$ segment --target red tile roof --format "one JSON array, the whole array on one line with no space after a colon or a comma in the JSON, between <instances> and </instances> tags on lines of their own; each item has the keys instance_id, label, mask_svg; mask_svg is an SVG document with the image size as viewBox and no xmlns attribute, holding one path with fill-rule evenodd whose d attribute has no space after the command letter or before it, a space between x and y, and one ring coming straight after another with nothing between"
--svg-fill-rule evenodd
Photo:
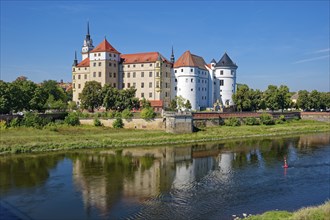
<instances>
[{"instance_id":1,"label":"red tile roof","mask_svg":"<svg viewBox=\"0 0 330 220\"><path fill-rule=\"evenodd\" d=\"M161 100L149 100L151 105L151 107L163 107L163 101Z\"/></svg>"},{"instance_id":2,"label":"red tile roof","mask_svg":"<svg viewBox=\"0 0 330 220\"><path fill-rule=\"evenodd\" d=\"M202 57L195 55L191 54L189 50L185 52L184 53L174 64L174 68L181 67L198 67L198 68L206 70L206 68L205 66L207 65Z\"/></svg>"},{"instance_id":3,"label":"red tile roof","mask_svg":"<svg viewBox=\"0 0 330 220\"><path fill-rule=\"evenodd\" d=\"M91 52L110 52L118 54L120 54L105 38L98 46L94 48Z\"/></svg>"},{"instance_id":4,"label":"red tile roof","mask_svg":"<svg viewBox=\"0 0 330 220\"><path fill-rule=\"evenodd\" d=\"M124 61L125 64L136 63L144 63L155 62L158 60L162 60L163 62L170 63L167 59L158 52L146 52L144 53L126 54L122 54L121 57Z\"/></svg>"},{"instance_id":5,"label":"red tile roof","mask_svg":"<svg viewBox=\"0 0 330 220\"><path fill-rule=\"evenodd\" d=\"M77 67L89 67L90 65L90 60L88 57L86 58L77 65Z\"/></svg>"}]
</instances>

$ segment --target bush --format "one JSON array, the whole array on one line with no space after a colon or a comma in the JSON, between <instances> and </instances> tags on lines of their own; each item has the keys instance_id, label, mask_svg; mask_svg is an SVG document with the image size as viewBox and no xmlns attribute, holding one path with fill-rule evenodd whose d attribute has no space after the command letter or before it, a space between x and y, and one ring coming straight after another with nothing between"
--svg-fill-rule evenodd
<instances>
[{"instance_id":1,"label":"bush","mask_svg":"<svg viewBox=\"0 0 330 220\"><path fill-rule=\"evenodd\" d=\"M284 124L286 121L286 119L284 115L280 115L279 118L274 122L277 124Z\"/></svg>"},{"instance_id":2,"label":"bush","mask_svg":"<svg viewBox=\"0 0 330 220\"><path fill-rule=\"evenodd\" d=\"M72 125L70 126L75 126L80 125L79 117L78 114L77 114L73 112L74 113L69 113L68 116L66 116L64 120L65 124Z\"/></svg>"},{"instance_id":3,"label":"bush","mask_svg":"<svg viewBox=\"0 0 330 220\"><path fill-rule=\"evenodd\" d=\"M275 123L274 119L273 119L272 115L268 114L262 114L260 117L261 124L266 125L274 125Z\"/></svg>"},{"instance_id":4,"label":"bush","mask_svg":"<svg viewBox=\"0 0 330 220\"><path fill-rule=\"evenodd\" d=\"M115 118L121 118L122 116L121 112L115 112Z\"/></svg>"},{"instance_id":5,"label":"bush","mask_svg":"<svg viewBox=\"0 0 330 220\"><path fill-rule=\"evenodd\" d=\"M247 117L249 118L245 118L244 121L245 125L252 125L250 126L255 125L260 125L260 120L257 118L251 117Z\"/></svg>"},{"instance_id":6,"label":"bush","mask_svg":"<svg viewBox=\"0 0 330 220\"><path fill-rule=\"evenodd\" d=\"M120 118L116 118L116 119L113 123L113 125L112 123L113 128L123 128L124 124L122 119Z\"/></svg>"},{"instance_id":7,"label":"bush","mask_svg":"<svg viewBox=\"0 0 330 220\"><path fill-rule=\"evenodd\" d=\"M5 129L7 128L7 124L6 121L2 120L0 120L0 130Z\"/></svg>"},{"instance_id":8,"label":"bush","mask_svg":"<svg viewBox=\"0 0 330 220\"><path fill-rule=\"evenodd\" d=\"M19 127L21 124L21 120L19 118L15 118L11 120L10 123L10 127Z\"/></svg>"},{"instance_id":9,"label":"bush","mask_svg":"<svg viewBox=\"0 0 330 220\"><path fill-rule=\"evenodd\" d=\"M131 119L133 117L133 113L128 109L126 109L122 111L122 117L125 119Z\"/></svg>"},{"instance_id":10,"label":"bush","mask_svg":"<svg viewBox=\"0 0 330 220\"><path fill-rule=\"evenodd\" d=\"M154 118L155 118L156 114L152 108L143 108L141 112L141 118L145 119L146 120L150 120Z\"/></svg>"},{"instance_id":11,"label":"bush","mask_svg":"<svg viewBox=\"0 0 330 220\"><path fill-rule=\"evenodd\" d=\"M235 117L231 117L225 120L225 125L228 126L240 126L241 124L241 123L239 119Z\"/></svg>"},{"instance_id":12,"label":"bush","mask_svg":"<svg viewBox=\"0 0 330 220\"><path fill-rule=\"evenodd\" d=\"M99 119L100 118L96 117L94 119L94 126L98 126L96 127L100 126L104 126L103 125Z\"/></svg>"},{"instance_id":13,"label":"bush","mask_svg":"<svg viewBox=\"0 0 330 220\"><path fill-rule=\"evenodd\" d=\"M109 111L111 112L107 112L107 117L111 118L115 118L115 112L113 111Z\"/></svg>"},{"instance_id":14,"label":"bush","mask_svg":"<svg viewBox=\"0 0 330 220\"><path fill-rule=\"evenodd\" d=\"M30 112L25 113L25 114L21 123L21 125L28 127L41 128L50 123L50 119L46 118L41 118L38 114Z\"/></svg>"}]
</instances>

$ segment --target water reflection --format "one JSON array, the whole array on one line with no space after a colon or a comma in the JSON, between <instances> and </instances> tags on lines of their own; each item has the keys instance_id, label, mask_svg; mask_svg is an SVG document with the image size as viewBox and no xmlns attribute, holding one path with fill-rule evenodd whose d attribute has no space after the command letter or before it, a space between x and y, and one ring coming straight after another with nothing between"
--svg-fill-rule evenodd
<instances>
[{"instance_id":1,"label":"water reflection","mask_svg":"<svg viewBox=\"0 0 330 220\"><path fill-rule=\"evenodd\" d=\"M69 159L72 163L65 164L64 169L71 169L72 190L68 190L66 197L73 198L69 206L75 207L75 211L84 218L156 218L184 217L201 218L208 212L210 218L226 218L230 215L229 211L242 209L248 205L243 201L266 194L265 197L282 199L283 194L272 188L286 180L278 179L278 171L284 176L290 176L293 171L281 169L284 155L288 157L288 163L295 167L303 167L307 160L302 156L318 157L319 163L329 169L330 163L328 159L312 152L325 146L329 150L330 134L317 134L283 138L254 139L219 143L201 144L190 146L147 148L136 148L117 150L79 151L60 154L14 156L0 157L0 192L1 198L16 206L33 218L40 219L40 214L37 209L30 209L30 204L23 204L18 197L21 190L38 189L42 187L52 187L47 183L51 181L61 181L61 179L52 180L53 177L61 176L62 169L59 169L64 158ZM263 207L258 200L252 200L249 210L273 209L278 207ZM49 199L48 211L55 212L53 204L52 198ZM323 180L323 189L329 191L326 180ZM33 197L38 196L38 192L32 190L29 195ZM59 218L66 217L65 213L55 215ZM324 175L324 171L317 171L320 175ZM300 181L307 180L299 176ZM76 205L82 202L82 206ZM287 184L297 184L292 182ZM329 198L329 194L324 197Z\"/></svg>"}]
</instances>

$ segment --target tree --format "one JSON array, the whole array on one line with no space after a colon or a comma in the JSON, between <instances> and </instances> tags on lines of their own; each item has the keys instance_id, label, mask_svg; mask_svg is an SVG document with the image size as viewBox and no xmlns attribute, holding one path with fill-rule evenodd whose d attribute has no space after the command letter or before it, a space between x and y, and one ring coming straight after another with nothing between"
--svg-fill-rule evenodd
<instances>
[{"instance_id":1,"label":"tree","mask_svg":"<svg viewBox=\"0 0 330 220\"><path fill-rule=\"evenodd\" d=\"M250 95L248 96L250 96L251 104L251 110L252 110L256 111L260 109L264 109L265 108L264 105L265 105L263 99L262 100L263 93L259 90L258 89L256 90L251 89L250 91Z\"/></svg>"},{"instance_id":2,"label":"tree","mask_svg":"<svg viewBox=\"0 0 330 220\"><path fill-rule=\"evenodd\" d=\"M102 88L100 83L95 81L88 81L90 82L86 82L84 89L83 88L82 92L79 97L81 101L81 105L83 109L87 109L91 111L92 112L94 112L94 109L97 108L102 105Z\"/></svg>"},{"instance_id":3,"label":"tree","mask_svg":"<svg viewBox=\"0 0 330 220\"><path fill-rule=\"evenodd\" d=\"M55 80L45 80L47 81L43 81L43 83L41 85L42 87L49 96L51 95L53 96L55 101L60 100L64 101L62 102L67 102L67 96L64 91L58 84Z\"/></svg>"},{"instance_id":4,"label":"tree","mask_svg":"<svg viewBox=\"0 0 330 220\"><path fill-rule=\"evenodd\" d=\"M30 99L29 104L32 110L43 111L45 109L47 98L48 100L48 95L44 89L42 87L38 86L35 90L31 100Z\"/></svg>"},{"instance_id":5,"label":"tree","mask_svg":"<svg viewBox=\"0 0 330 220\"><path fill-rule=\"evenodd\" d=\"M251 109L251 101L250 97L252 94L250 91L249 87L245 84L241 84L243 85L238 86L237 91L232 97L238 111L242 112L243 111L250 111Z\"/></svg>"},{"instance_id":6,"label":"tree","mask_svg":"<svg viewBox=\"0 0 330 220\"><path fill-rule=\"evenodd\" d=\"M324 92L320 93L320 108L324 110L328 109L329 107L330 109L330 92Z\"/></svg>"},{"instance_id":7,"label":"tree","mask_svg":"<svg viewBox=\"0 0 330 220\"><path fill-rule=\"evenodd\" d=\"M33 96L36 88L37 88L37 85L33 82L29 80L26 79L26 77L19 77L9 85L10 90L9 92L11 99L11 106L12 110L17 111L28 110L32 109L29 103Z\"/></svg>"},{"instance_id":8,"label":"tree","mask_svg":"<svg viewBox=\"0 0 330 220\"><path fill-rule=\"evenodd\" d=\"M176 99L172 99L170 103L170 110L172 111L176 111L177 107L177 103Z\"/></svg>"},{"instance_id":9,"label":"tree","mask_svg":"<svg viewBox=\"0 0 330 220\"><path fill-rule=\"evenodd\" d=\"M111 87L110 85L106 84L102 89L103 105L106 109L107 110L111 110L109 109L116 110L115 108L116 100L118 99L119 95L119 91L115 88Z\"/></svg>"},{"instance_id":10,"label":"tree","mask_svg":"<svg viewBox=\"0 0 330 220\"><path fill-rule=\"evenodd\" d=\"M297 107L305 111L305 110L309 110L310 101L309 100L309 94L307 90L302 90L298 91Z\"/></svg>"},{"instance_id":11,"label":"tree","mask_svg":"<svg viewBox=\"0 0 330 220\"><path fill-rule=\"evenodd\" d=\"M185 106L184 105L186 101L186 99L185 99L181 96L176 96L175 98L177 105L177 109L179 110L183 110Z\"/></svg>"},{"instance_id":12,"label":"tree","mask_svg":"<svg viewBox=\"0 0 330 220\"><path fill-rule=\"evenodd\" d=\"M273 111L278 109L278 100L277 96L278 90L277 86L273 85L269 85L267 89L263 94L266 107Z\"/></svg>"},{"instance_id":13,"label":"tree","mask_svg":"<svg viewBox=\"0 0 330 220\"><path fill-rule=\"evenodd\" d=\"M146 120L150 120L154 118L156 115L156 114L152 108L150 107L146 108L143 108L141 111L141 117Z\"/></svg>"},{"instance_id":14,"label":"tree","mask_svg":"<svg viewBox=\"0 0 330 220\"><path fill-rule=\"evenodd\" d=\"M185 109L190 110L192 108L191 104L189 100L186 100L185 104L184 105Z\"/></svg>"},{"instance_id":15,"label":"tree","mask_svg":"<svg viewBox=\"0 0 330 220\"><path fill-rule=\"evenodd\" d=\"M282 85L278 88L277 93L277 101L279 108L283 111L291 106L291 97L288 86Z\"/></svg>"},{"instance_id":16,"label":"tree","mask_svg":"<svg viewBox=\"0 0 330 220\"><path fill-rule=\"evenodd\" d=\"M150 101L149 101L144 98L142 98L140 102L141 103L141 107L142 109L145 108L150 108L151 106L151 105Z\"/></svg>"},{"instance_id":17,"label":"tree","mask_svg":"<svg viewBox=\"0 0 330 220\"><path fill-rule=\"evenodd\" d=\"M309 95L310 108L316 110L320 110L321 103L321 99L320 92L316 91L318 90L313 90Z\"/></svg>"},{"instance_id":18,"label":"tree","mask_svg":"<svg viewBox=\"0 0 330 220\"><path fill-rule=\"evenodd\" d=\"M11 108L11 103L10 99L11 99L9 91L9 83L3 82L5 81L0 80L0 114L8 114L10 112Z\"/></svg>"}]
</instances>

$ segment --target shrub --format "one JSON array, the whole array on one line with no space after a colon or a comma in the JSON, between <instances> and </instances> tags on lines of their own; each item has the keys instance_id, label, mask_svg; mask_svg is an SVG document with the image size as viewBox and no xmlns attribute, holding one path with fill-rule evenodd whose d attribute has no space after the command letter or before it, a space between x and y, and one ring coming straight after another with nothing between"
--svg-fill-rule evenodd
<instances>
[{"instance_id":1,"label":"shrub","mask_svg":"<svg viewBox=\"0 0 330 220\"><path fill-rule=\"evenodd\" d=\"M115 112L115 118L121 118L122 116L121 112Z\"/></svg>"},{"instance_id":2,"label":"shrub","mask_svg":"<svg viewBox=\"0 0 330 220\"><path fill-rule=\"evenodd\" d=\"M266 125L274 125L275 123L274 119L273 118L270 114L262 114L260 117L261 124Z\"/></svg>"},{"instance_id":3,"label":"shrub","mask_svg":"<svg viewBox=\"0 0 330 220\"><path fill-rule=\"evenodd\" d=\"M74 126L80 125L79 117L78 114L77 114L73 112L74 113L69 113L68 116L65 117L64 122L69 125Z\"/></svg>"},{"instance_id":4,"label":"shrub","mask_svg":"<svg viewBox=\"0 0 330 220\"><path fill-rule=\"evenodd\" d=\"M115 116L115 112L113 111L111 111L107 113L107 117L112 118L116 117Z\"/></svg>"},{"instance_id":5,"label":"shrub","mask_svg":"<svg viewBox=\"0 0 330 220\"><path fill-rule=\"evenodd\" d=\"M152 108L143 108L141 112L141 118L145 119L146 120L150 120L154 118L155 118L156 114Z\"/></svg>"},{"instance_id":6,"label":"shrub","mask_svg":"<svg viewBox=\"0 0 330 220\"><path fill-rule=\"evenodd\" d=\"M284 124L286 120L286 119L284 115L280 115L279 118L274 122L277 124Z\"/></svg>"},{"instance_id":7,"label":"shrub","mask_svg":"<svg viewBox=\"0 0 330 220\"><path fill-rule=\"evenodd\" d=\"M28 127L41 128L48 124L50 121L50 119L46 118L42 118L35 113L29 112L25 113L25 114L21 123L21 125Z\"/></svg>"},{"instance_id":8,"label":"shrub","mask_svg":"<svg viewBox=\"0 0 330 220\"><path fill-rule=\"evenodd\" d=\"M19 127L21 124L21 120L19 118L15 118L11 120L10 123L10 127Z\"/></svg>"},{"instance_id":9,"label":"shrub","mask_svg":"<svg viewBox=\"0 0 330 220\"><path fill-rule=\"evenodd\" d=\"M7 124L6 121L2 120L0 120L0 130L5 129L7 128Z\"/></svg>"},{"instance_id":10,"label":"shrub","mask_svg":"<svg viewBox=\"0 0 330 220\"><path fill-rule=\"evenodd\" d=\"M251 117L247 117L249 118L245 118L244 121L245 125L259 125L260 124L260 120L257 118Z\"/></svg>"},{"instance_id":11,"label":"shrub","mask_svg":"<svg viewBox=\"0 0 330 220\"><path fill-rule=\"evenodd\" d=\"M129 119L133 117L133 113L128 109L126 109L122 111L122 117L125 119Z\"/></svg>"},{"instance_id":12,"label":"shrub","mask_svg":"<svg viewBox=\"0 0 330 220\"><path fill-rule=\"evenodd\" d=\"M241 123L239 119L235 117L231 117L225 120L225 125L228 126L240 126L241 124Z\"/></svg>"},{"instance_id":13,"label":"shrub","mask_svg":"<svg viewBox=\"0 0 330 220\"><path fill-rule=\"evenodd\" d=\"M115 128L123 128L124 124L122 119L120 118L116 118L112 125L114 129Z\"/></svg>"},{"instance_id":14,"label":"shrub","mask_svg":"<svg viewBox=\"0 0 330 220\"><path fill-rule=\"evenodd\" d=\"M98 126L96 127L100 126L104 126L103 125L99 119L100 118L96 117L94 119L94 126Z\"/></svg>"}]
</instances>

